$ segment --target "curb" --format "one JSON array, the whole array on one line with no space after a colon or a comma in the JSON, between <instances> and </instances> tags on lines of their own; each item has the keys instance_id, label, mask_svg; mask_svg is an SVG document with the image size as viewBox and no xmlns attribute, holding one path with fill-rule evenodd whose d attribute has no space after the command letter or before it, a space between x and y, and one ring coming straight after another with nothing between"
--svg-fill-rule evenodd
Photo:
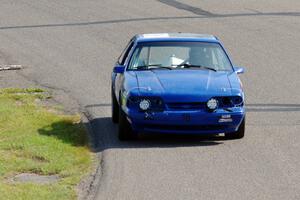
<instances>
[{"instance_id":1,"label":"curb","mask_svg":"<svg viewBox=\"0 0 300 200\"><path fill-rule=\"evenodd\" d=\"M91 151L95 153L95 159L93 162L94 168L93 166L93 171L87 175L87 177L82 179L82 180L77 187L78 191L78 199L81 200L94 200L96 197L98 190L99 189L102 175L102 165L103 161L102 154L101 152L97 152L97 146L95 142L93 142L95 137L95 133L90 122L91 116L88 112L88 111L85 110L80 112L83 114L81 115L82 121L82 123L84 123L86 130L88 134L89 146L91 149Z\"/></svg>"}]
</instances>

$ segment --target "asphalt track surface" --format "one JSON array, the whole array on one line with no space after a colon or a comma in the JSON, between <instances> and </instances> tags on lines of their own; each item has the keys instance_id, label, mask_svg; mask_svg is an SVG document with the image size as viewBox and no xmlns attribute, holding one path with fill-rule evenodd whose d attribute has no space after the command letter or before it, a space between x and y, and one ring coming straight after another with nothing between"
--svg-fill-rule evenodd
<instances>
[{"instance_id":1,"label":"asphalt track surface","mask_svg":"<svg viewBox=\"0 0 300 200\"><path fill-rule=\"evenodd\" d=\"M81 108L88 113L95 135L95 142L102 157L100 184L95 199L226 199L231 200L252 199L300 199L300 10L300 1L296 0L240 1L146 0L117 1L77 0L2 0L0 8L0 64L20 64L27 66L20 74L46 87L65 92L77 101ZM246 73L241 76L247 96L247 110L246 137L241 140L224 140L216 138L203 139L198 137L173 137L153 136L130 142L120 142L117 138L117 126L111 123L110 98L110 73L118 56L130 38L137 33L160 32L180 32L208 33L217 35L223 42L235 64L246 67Z\"/></svg>"}]
</instances>

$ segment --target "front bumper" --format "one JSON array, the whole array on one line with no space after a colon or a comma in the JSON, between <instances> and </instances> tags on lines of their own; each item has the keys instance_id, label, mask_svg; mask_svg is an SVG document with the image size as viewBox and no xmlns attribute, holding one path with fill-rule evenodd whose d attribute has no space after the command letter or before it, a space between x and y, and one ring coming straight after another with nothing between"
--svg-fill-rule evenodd
<instances>
[{"instance_id":1,"label":"front bumper","mask_svg":"<svg viewBox=\"0 0 300 200\"><path fill-rule=\"evenodd\" d=\"M189 110L185 111L175 111L153 112L141 112L126 110L127 118L130 123L134 132L142 132L146 133L151 132L158 133L199 134L213 134L231 132L237 131L237 130L243 119L245 115L245 111L243 107L237 107L230 110L219 109L213 112L209 112L205 110L201 110L193 111Z\"/></svg>"}]
</instances>

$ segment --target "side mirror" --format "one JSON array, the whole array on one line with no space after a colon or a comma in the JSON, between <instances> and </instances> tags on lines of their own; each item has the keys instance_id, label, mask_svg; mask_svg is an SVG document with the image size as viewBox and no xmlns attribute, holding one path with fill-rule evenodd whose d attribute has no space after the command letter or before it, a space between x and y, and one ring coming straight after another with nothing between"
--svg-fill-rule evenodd
<instances>
[{"instance_id":1,"label":"side mirror","mask_svg":"<svg viewBox=\"0 0 300 200\"><path fill-rule=\"evenodd\" d=\"M116 73L124 73L125 69L125 66L123 65L117 65L113 68L113 72Z\"/></svg>"},{"instance_id":2,"label":"side mirror","mask_svg":"<svg viewBox=\"0 0 300 200\"><path fill-rule=\"evenodd\" d=\"M235 73L239 74L243 74L245 71L246 70L242 67L235 66L234 69Z\"/></svg>"}]
</instances>

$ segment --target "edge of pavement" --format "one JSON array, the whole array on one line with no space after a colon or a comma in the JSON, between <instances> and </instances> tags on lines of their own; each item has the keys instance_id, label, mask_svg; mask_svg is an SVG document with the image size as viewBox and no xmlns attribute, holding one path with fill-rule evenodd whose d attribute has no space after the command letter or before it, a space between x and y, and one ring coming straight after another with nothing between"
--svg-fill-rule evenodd
<instances>
[{"instance_id":1,"label":"edge of pavement","mask_svg":"<svg viewBox=\"0 0 300 200\"><path fill-rule=\"evenodd\" d=\"M96 134L91 123L92 117L90 113L85 109L80 111L81 115L82 122L85 126L88 133L89 141L89 146L92 152L95 153L95 158L93 164L93 169L91 173L89 173L87 177L83 178L77 187L78 191L77 190L78 198L80 200L93 200L96 198L100 185L101 181L102 173L103 156L101 152L97 152L98 147L95 141L95 136Z\"/></svg>"}]
</instances>

